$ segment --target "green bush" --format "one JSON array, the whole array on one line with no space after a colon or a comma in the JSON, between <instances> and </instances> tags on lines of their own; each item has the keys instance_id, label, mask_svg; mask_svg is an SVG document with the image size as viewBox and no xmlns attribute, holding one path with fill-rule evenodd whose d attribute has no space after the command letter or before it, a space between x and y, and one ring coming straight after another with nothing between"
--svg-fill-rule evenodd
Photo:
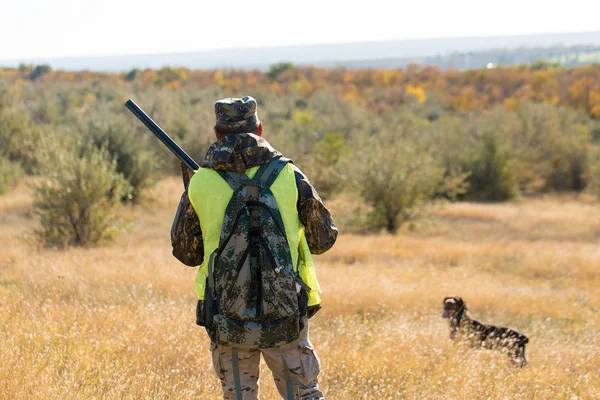
<instances>
[{"instance_id":1,"label":"green bush","mask_svg":"<svg viewBox=\"0 0 600 400\"><path fill-rule=\"evenodd\" d=\"M36 173L39 166L36 153L41 137L42 133L39 127L31 122L26 115L0 110L0 157L6 158L11 161L20 163L26 173L31 174Z\"/></svg>"},{"instance_id":2,"label":"green bush","mask_svg":"<svg viewBox=\"0 0 600 400\"><path fill-rule=\"evenodd\" d=\"M34 187L34 209L40 220L41 228L35 232L43 244L54 247L75 246L89 246L113 237L116 233L117 220L116 211L121 199L130 193L130 187L121 174L117 172L117 164L107 150L77 145L72 145L50 153L44 164L45 179Z\"/></svg>"},{"instance_id":3,"label":"green bush","mask_svg":"<svg viewBox=\"0 0 600 400\"><path fill-rule=\"evenodd\" d=\"M500 201L513 199L519 195L518 162L519 151L530 148L526 146L516 151L513 146L513 136L520 128L515 115L507 114L503 108L478 114L469 115L465 121L455 117L441 119L444 125L440 131L436 140L438 153L440 154L445 170L446 180L452 182L452 177L465 178L464 185L458 185L459 191L449 190L450 198L453 194L458 198L479 201Z\"/></svg>"},{"instance_id":4,"label":"green bush","mask_svg":"<svg viewBox=\"0 0 600 400\"><path fill-rule=\"evenodd\" d=\"M490 201L501 201L513 199L518 196L518 185L516 177L515 161L509 155L510 151L498 136L491 134L485 134L482 139L473 157L470 167L469 185L470 189L470 197L477 200Z\"/></svg>"},{"instance_id":5,"label":"green bush","mask_svg":"<svg viewBox=\"0 0 600 400\"><path fill-rule=\"evenodd\" d=\"M353 147L353 151L346 161L349 181L354 189L358 191L363 201L373 207L369 228L384 229L393 234L405 222L415 217L426 202L430 200L442 183L444 176L444 170L427 150L428 144L418 138L421 131L410 121L405 121L403 126L397 126L395 131L384 131L380 135L359 138Z\"/></svg>"},{"instance_id":6,"label":"green bush","mask_svg":"<svg viewBox=\"0 0 600 400\"><path fill-rule=\"evenodd\" d=\"M324 199L328 198L332 195L338 193L342 190L344 184L345 176L339 165L341 158L348 154L349 148L341 134L337 133L326 133L323 139L314 145L311 159L303 166L303 170L311 180L311 182L317 190L320 196Z\"/></svg>"},{"instance_id":7,"label":"green bush","mask_svg":"<svg viewBox=\"0 0 600 400\"><path fill-rule=\"evenodd\" d=\"M22 174L22 169L18 163L10 162L9 160L2 158L0 161L0 194L4 194L6 193L15 187L18 179Z\"/></svg>"},{"instance_id":8,"label":"green bush","mask_svg":"<svg viewBox=\"0 0 600 400\"><path fill-rule=\"evenodd\" d=\"M5 86L0 83L0 158L7 159L13 162L20 163L27 173L33 173L37 166L35 152L35 148L39 143L41 132L39 128L31 122L28 116L24 113L16 111L13 106L14 100L12 92Z\"/></svg>"},{"instance_id":9,"label":"green bush","mask_svg":"<svg viewBox=\"0 0 600 400\"><path fill-rule=\"evenodd\" d=\"M448 116L443 116L436 119L426 118L431 122L429 129L433 144L431 150L439 160L440 165L444 168L444 178L442 184L439 189L437 195L453 201L465 199L470 190L470 184L469 179L471 175L469 158L474 141L470 139L463 129L464 122L461 118Z\"/></svg>"},{"instance_id":10,"label":"green bush","mask_svg":"<svg viewBox=\"0 0 600 400\"><path fill-rule=\"evenodd\" d=\"M583 190L588 183L586 178L589 174L589 153L592 136L592 123L584 113L550 104L536 104L521 102L513 116L506 115L503 122L510 118L514 120L510 134L512 152L516 157L519 185L527 192L535 192L553 190L565 191L578 190Z\"/></svg>"},{"instance_id":11,"label":"green bush","mask_svg":"<svg viewBox=\"0 0 600 400\"><path fill-rule=\"evenodd\" d=\"M104 148L116 162L116 171L122 174L131 187L130 198L135 201L143 189L153 185L160 165L159 161L150 148L147 141L151 136L151 132L144 132L145 136L137 135L126 128L126 124L116 120L110 121L98 121L89 123L89 137L92 141L94 146L99 149Z\"/></svg>"},{"instance_id":12,"label":"green bush","mask_svg":"<svg viewBox=\"0 0 600 400\"><path fill-rule=\"evenodd\" d=\"M590 154L591 136L589 119L582 113L548 104L536 104L521 102L514 113L502 108L468 115L464 120L454 117L440 119L440 129L435 132L437 150L448 175L453 171L462 171L468 174L469 189L467 195L458 197L481 201L501 201L513 199L521 192L527 194L555 190L561 191L582 190L588 185L590 177Z\"/></svg>"}]
</instances>

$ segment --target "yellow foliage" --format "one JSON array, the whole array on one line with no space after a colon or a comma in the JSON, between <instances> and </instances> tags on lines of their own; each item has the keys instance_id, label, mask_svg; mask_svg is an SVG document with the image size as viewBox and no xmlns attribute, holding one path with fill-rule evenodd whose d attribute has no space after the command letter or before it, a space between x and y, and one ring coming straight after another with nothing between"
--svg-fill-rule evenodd
<instances>
[{"instance_id":1,"label":"yellow foliage","mask_svg":"<svg viewBox=\"0 0 600 400\"><path fill-rule=\"evenodd\" d=\"M461 91L460 95L452 97L450 101L452 107L455 111L460 112L468 112L476 108L479 100L475 91L472 88L468 87Z\"/></svg>"},{"instance_id":2,"label":"yellow foliage","mask_svg":"<svg viewBox=\"0 0 600 400\"><path fill-rule=\"evenodd\" d=\"M94 94L92 93L87 93L84 97L84 103L89 104L94 102L96 98Z\"/></svg>"},{"instance_id":3,"label":"yellow foliage","mask_svg":"<svg viewBox=\"0 0 600 400\"><path fill-rule=\"evenodd\" d=\"M600 118L600 90L598 91L591 91L589 97L589 105L590 113L593 117L598 118Z\"/></svg>"},{"instance_id":4,"label":"yellow foliage","mask_svg":"<svg viewBox=\"0 0 600 400\"><path fill-rule=\"evenodd\" d=\"M356 77L355 73L351 71L347 71L344 75L343 80L343 82L347 84L350 83L355 83L356 81Z\"/></svg>"},{"instance_id":5,"label":"yellow foliage","mask_svg":"<svg viewBox=\"0 0 600 400\"><path fill-rule=\"evenodd\" d=\"M361 98L361 96L355 84L350 84L345 87L344 92L342 96L343 99L347 101L360 102Z\"/></svg>"},{"instance_id":6,"label":"yellow foliage","mask_svg":"<svg viewBox=\"0 0 600 400\"><path fill-rule=\"evenodd\" d=\"M582 77L574 81L569 88L569 92L571 95L572 101L574 106L584 107L588 106L589 98L589 89L592 85L593 81L590 77Z\"/></svg>"},{"instance_id":7,"label":"yellow foliage","mask_svg":"<svg viewBox=\"0 0 600 400\"><path fill-rule=\"evenodd\" d=\"M540 71L535 71L533 74L533 87L537 90L541 90L545 87L549 85L556 86L557 82L554 78L554 73L549 70L542 70Z\"/></svg>"},{"instance_id":8,"label":"yellow foliage","mask_svg":"<svg viewBox=\"0 0 600 400\"><path fill-rule=\"evenodd\" d=\"M213 76L213 83L218 86L223 87L227 86L227 82L225 78L224 79L224 75L223 71L219 70L216 70Z\"/></svg>"},{"instance_id":9,"label":"yellow foliage","mask_svg":"<svg viewBox=\"0 0 600 400\"><path fill-rule=\"evenodd\" d=\"M270 85L270 91L276 94L280 94L282 91L281 86L277 81L273 81Z\"/></svg>"},{"instance_id":10,"label":"yellow foliage","mask_svg":"<svg viewBox=\"0 0 600 400\"><path fill-rule=\"evenodd\" d=\"M462 71L452 70L443 71L435 67L412 64L405 69L387 70L361 69L353 70L300 67L284 70L274 81L267 73L256 70L249 71L209 70L189 70L185 68L163 68L157 71L148 69L137 72L135 82L139 90L146 90L150 85L163 86L174 80L182 83L169 85L170 89L186 90L205 89L214 85L231 94L250 90L269 91L276 94L296 93L307 98L317 91L326 90L346 100L365 105L372 111L379 112L400 106L408 101L425 103L431 95L444 107L465 112L476 109L484 109L503 104L512 109L512 98L530 100L537 103L545 102L578 108L587 111L590 116L597 117L597 100L591 98L594 92L600 92L600 69L594 66L578 67L571 69L537 69L520 66L483 70ZM104 85L116 83L124 88L133 84L124 80L122 74L99 73L86 71L68 72L59 70L45 74L37 79L38 85L48 85L60 82L75 82L79 84L94 82ZM31 80L32 66L24 66L18 69L0 69L0 76L3 82L16 85L19 79Z\"/></svg>"},{"instance_id":11,"label":"yellow foliage","mask_svg":"<svg viewBox=\"0 0 600 400\"><path fill-rule=\"evenodd\" d=\"M509 97L504 100L504 104L507 109L511 111L517 110L516 109L518 104L517 100L513 97Z\"/></svg>"},{"instance_id":12,"label":"yellow foliage","mask_svg":"<svg viewBox=\"0 0 600 400\"><path fill-rule=\"evenodd\" d=\"M189 70L186 68L177 68L175 70L178 75L178 79L181 81L187 81L189 78Z\"/></svg>"},{"instance_id":13,"label":"yellow foliage","mask_svg":"<svg viewBox=\"0 0 600 400\"><path fill-rule=\"evenodd\" d=\"M243 88L243 82L241 76L237 75L230 77L229 82L228 89L233 92L240 92Z\"/></svg>"},{"instance_id":14,"label":"yellow foliage","mask_svg":"<svg viewBox=\"0 0 600 400\"><path fill-rule=\"evenodd\" d=\"M171 81L166 84L165 87L166 88L170 90L175 90L179 88L181 84L181 82L176 80L172 81Z\"/></svg>"},{"instance_id":15,"label":"yellow foliage","mask_svg":"<svg viewBox=\"0 0 600 400\"><path fill-rule=\"evenodd\" d=\"M250 72L246 77L246 85L248 88L252 88L256 87L259 83L259 78L257 74Z\"/></svg>"},{"instance_id":16,"label":"yellow foliage","mask_svg":"<svg viewBox=\"0 0 600 400\"><path fill-rule=\"evenodd\" d=\"M303 96L309 96L313 91L313 85L305 78L304 78L297 81L292 84L292 90L299 94Z\"/></svg>"},{"instance_id":17,"label":"yellow foliage","mask_svg":"<svg viewBox=\"0 0 600 400\"><path fill-rule=\"evenodd\" d=\"M291 119L295 122L299 124L308 125L312 123L314 119L314 118L313 114L309 111L294 110L292 113Z\"/></svg>"},{"instance_id":18,"label":"yellow foliage","mask_svg":"<svg viewBox=\"0 0 600 400\"><path fill-rule=\"evenodd\" d=\"M425 91L422 87L409 85L406 88L405 92L410 98L411 96L415 98L417 102L421 104L425 102L427 98Z\"/></svg>"},{"instance_id":19,"label":"yellow foliage","mask_svg":"<svg viewBox=\"0 0 600 400\"><path fill-rule=\"evenodd\" d=\"M533 96L534 92L532 88L531 84L524 84L518 89L516 91L514 95L516 98L527 99L531 99Z\"/></svg>"}]
</instances>

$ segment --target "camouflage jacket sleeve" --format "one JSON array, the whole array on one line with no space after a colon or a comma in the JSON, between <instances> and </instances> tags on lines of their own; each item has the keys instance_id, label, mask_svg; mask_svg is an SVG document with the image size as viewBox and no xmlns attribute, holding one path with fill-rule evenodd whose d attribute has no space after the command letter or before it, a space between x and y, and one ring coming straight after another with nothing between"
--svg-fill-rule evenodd
<instances>
[{"instance_id":1,"label":"camouflage jacket sleeve","mask_svg":"<svg viewBox=\"0 0 600 400\"><path fill-rule=\"evenodd\" d=\"M305 228L305 234L310 250L312 254L322 254L331 248L334 244L337 238L338 230L329 211L325 206L314 187L310 183L304 173L293 164L296 182L298 190L298 197L297 208L300 220Z\"/></svg>"},{"instance_id":2,"label":"camouflage jacket sleeve","mask_svg":"<svg viewBox=\"0 0 600 400\"><path fill-rule=\"evenodd\" d=\"M203 262L204 252L204 246L198 217L189 200L187 191L186 189L181 197L171 229L171 241L173 249L173 255L184 264L188 266L195 266L199 265Z\"/></svg>"}]
</instances>

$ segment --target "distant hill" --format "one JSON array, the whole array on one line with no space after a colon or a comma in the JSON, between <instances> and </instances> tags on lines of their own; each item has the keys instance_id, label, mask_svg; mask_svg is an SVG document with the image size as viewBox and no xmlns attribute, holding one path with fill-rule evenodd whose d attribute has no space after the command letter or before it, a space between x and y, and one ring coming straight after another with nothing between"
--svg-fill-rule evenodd
<instances>
[{"instance_id":1,"label":"distant hill","mask_svg":"<svg viewBox=\"0 0 600 400\"><path fill-rule=\"evenodd\" d=\"M480 51L460 52L455 52L447 54L423 57L391 58L376 60L351 61L336 63L329 66L342 66L349 69L370 68L384 69L403 68L412 63L437 66L443 69L476 69L501 65L510 65L533 64L541 61L568 67L591 64L600 64L600 45L573 46L531 47L522 47L514 49L496 49Z\"/></svg>"},{"instance_id":2,"label":"distant hill","mask_svg":"<svg viewBox=\"0 0 600 400\"><path fill-rule=\"evenodd\" d=\"M596 57L600 54L600 31L592 32L546 34L490 37L465 37L331 44L308 45L264 48L228 49L186 53L102 56L75 58L0 60L0 66L15 67L22 63L29 64L50 64L53 69L107 71L126 71L135 68L160 68L164 66L179 66L194 69L230 68L243 69L257 68L264 69L277 62L287 61L299 65L313 65L322 67L373 68L399 68L412 62L437 65L443 68L478 68L490 63L515 64L532 62L539 59L581 63L598 62Z\"/></svg>"}]
</instances>

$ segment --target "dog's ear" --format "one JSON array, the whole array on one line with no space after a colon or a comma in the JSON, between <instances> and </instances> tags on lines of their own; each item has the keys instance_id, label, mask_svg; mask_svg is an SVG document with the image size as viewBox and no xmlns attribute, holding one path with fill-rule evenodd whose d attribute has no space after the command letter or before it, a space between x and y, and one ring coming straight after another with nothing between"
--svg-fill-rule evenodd
<instances>
[{"instance_id":1,"label":"dog's ear","mask_svg":"<svg viewBox=\"0 0 600 400\"><path fill-rule=\"evenodd\" d=\"M461 297L455 297L456 302L457 304L457 308L466 308L466 304Z\"/></svg>"}]
</instances>

